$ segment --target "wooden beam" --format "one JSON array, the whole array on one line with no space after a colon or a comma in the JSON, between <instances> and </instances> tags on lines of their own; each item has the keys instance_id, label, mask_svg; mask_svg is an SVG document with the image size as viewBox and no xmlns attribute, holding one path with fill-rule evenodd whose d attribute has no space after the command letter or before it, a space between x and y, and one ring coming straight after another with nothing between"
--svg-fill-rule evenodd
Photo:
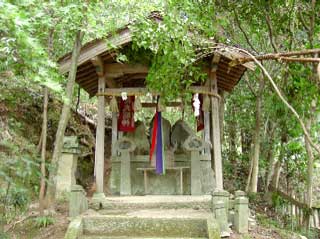
<instances>
[{"instance_id":1,"label":"wooden beam","mask_svg":"<svg viewBox=\"0 0 320 239\"><path fill-rule=\"evenodd\" d=\"M142 107L147 108L153 108L157 107L157 103L153 102L143 102L141 103ZM179 107L183 106L182 102L169 102L164 105L167 107Z\"/></svg>"},{"instance_id":2,"label":"wooden beam","mask_svg":"<svg viewBox=\"0 0 320 239\"><path fill-rule=\"evenodd\" d=\"M106 64L105 66L105 70L107 73L109 77L116 78L124 76L126 74L138 74L142 73L147 74L148 72L148 67L147 67L143 65L135 64L137 65L125 64L118 63L115 63L111 64Z\"/></svg>"},{"instance_id":3,"label":"wooden beam","mask_svg":"<svg viewBox=\"0 0 320 239\"><path fill-rule=\"evenodd\" d=\"M107 77L105 74L106 85L110 88L118 87L117 86L117 84L115 80L107 75Z\"/></svg>"},{"instance_id":4,"label":"wooden beam","mask_svg":"<svg viewBox=\"0 0 320 239\"><path fill-rule=\"evenodd\" d=\"M112 49L111 45L120 46L130 42L132 38L131 39L131 34L129 28L126 28L122 30L117 34L109 37L107 40L105 39L98 40L93 43L90 43L82 47L79 58L78 63L78 65L80 65L94 57ZM70 57L69 55L59 61L60 65L59 70L61 74L64 74L68 72L70 68L71 62L71 55ZM107 44L107 41L111 43L112 44Z\"/></svg>"},{"instance_id":5,"label":"wooden beam","mask_svg":"<svg viewBox=\"0 0 320 239\"><path fill-rule=\"evenodd\" d=\"M91 61L94 66L95 66L97 75L99 76L97 77L103 77L105 73L104 72L104 64L102 58L100 56L96 56L92 58L91 57Z\"/></svg>"},{"instance_id":6,"label":"wooden beam","mask_svg":"<svg viewBox=\"0 0 320 239\"><path fill-rule=\"evenodd\" d=\"M113 78L112 77L112 73L108 71L107 65L104 64L103 60L100 56L96 56L92 58L91 61L96 68L96 72L98 76L104 78L106 81L107 86L113 88L117 86L117 85Z\"/></svg>"},{"instance_id":7,"label":"wooden beam","mask_svg":"<svg viewBox=\"0 0 320 239\"><path fill-rule=\"evenodd\" d=\"M155 92L150 92L147 88L143 87L128 87L124 88L106 88L104 93L98 93L97 96L102 96L100 95L109 96L121 96L122 91L123 92L126 92L128 96L143 95L147 95L145 94L150 93L153 95L159 95L159 93ZM219 98L219 95L210 91L210 88L203 86L191 86L189 89L190 91L194 93L205 94L213 96Z\"/></svg>"},{"instance_id":8,"label":"wooden beam","mask_svg":"<svg viewBox=\"0 0 320 239\"><path fill-rule=\"evenodd\" d=\"M138 74L126 75L126 76L119 78L116 79L117 82L124 82L132 80L143 79L145 79L146 78L148 74L146 73L140 73Z\"/></svg>"}]
</instances>

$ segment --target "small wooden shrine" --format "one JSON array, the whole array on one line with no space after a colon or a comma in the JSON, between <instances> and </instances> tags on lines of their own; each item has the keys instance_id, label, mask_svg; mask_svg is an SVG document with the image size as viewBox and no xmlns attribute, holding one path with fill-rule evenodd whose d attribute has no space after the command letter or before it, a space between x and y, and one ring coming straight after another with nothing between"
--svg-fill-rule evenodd
<instances>
[{"instance_id":1,"label":"small wooden shrine","mask_svg":"<svg viewBox=\"0 0 320 239\"><path fill-rule=\"evenodd\" d=\"M105 117L106 101L117 99L118 112L112 112L112 170L109 182L109 187L112 193L116 195L174 194L189 194L193 195L210 194L214 189L223 190L222 160L220 136L219 109L220 92L224 91L231 92L247 69L252 69L253 65L249 63L243 65L229 66L230 61L247 56L236 50L217 50L208 57L208 68L202 69L207 75L207 82L196 82L189 90L190 90L209 105L206 110L200 107L200 114L203 118L203 135L201 139L195 136L197 132L180 120L173 125L163 117L158 118L158 125L154 123L155 119L151 122L131 122L121 123L135 118L125 116L129 114L134 114L133 105L136 96L151 94L156 98L157 92L148 92L145 79L148 73L148 66L139 64L125 64L116 62L116 53L108 47L105 39L98 39L85 44L81 49L75 82L91 96L98 96L98 110L95 155L95 176L97 193L104 194L105 128ZM163 150L162 155L165 159L165 174L156 174L157 167L154 162L158 156L150 151L156 149L155 143L156 139L152 140L155 130L161 124L161 146ZM132 40L130 31L128 27L118 31L117 35L108 37L108 41L119 48L130 45ZM59 60L61 74L67 74L71 64L71 54L68 54ZM156 112L157 103L155 100L150 102L140 102L142 107L153 107ZM169 102L165 107L181 107L181 102L178 98L176 102ZM150 138L146 131L150 126ZM153 159L150 163L150 154Z\"/></svg>"}]
</instances>

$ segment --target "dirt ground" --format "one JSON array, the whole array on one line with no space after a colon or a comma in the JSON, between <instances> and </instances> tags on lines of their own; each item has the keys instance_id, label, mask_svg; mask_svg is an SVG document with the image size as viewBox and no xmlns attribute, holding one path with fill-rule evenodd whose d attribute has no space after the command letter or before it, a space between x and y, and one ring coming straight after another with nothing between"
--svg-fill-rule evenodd
<instances>
[{"instance_id":1,"label":"dirt ground","mask_svg":"<svg viewBox=\"0 0 320 239\"><path fill-rule=\"evenodd\" d=\"M18 224L12 229L9 232L10 238L13 239L63 239L70 221L67 216L67 206L63 204L59 205L54 213L50 213L52 218L54 222L53 224L43 228L36 227L35 218L31 217Z\"/></svg>"}]
</instances>

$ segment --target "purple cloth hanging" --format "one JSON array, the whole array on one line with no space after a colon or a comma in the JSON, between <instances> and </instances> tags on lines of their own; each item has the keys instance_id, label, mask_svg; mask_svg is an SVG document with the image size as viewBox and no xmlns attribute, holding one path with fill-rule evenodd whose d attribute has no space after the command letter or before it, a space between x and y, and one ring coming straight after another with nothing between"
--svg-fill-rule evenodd
<instances>
[{"instance_id":1,"label":"purple cloth hanging","mask_svg":"<svg viewBox=\"0 0 320 239\"><path fill-rule=\"evenodd\" d=\"M163 149L162 124L161 112L157 112L156 114L157 120L157 133L156 152L156 173L159 174L163 174L164 172Z\"/></svg>"}]
</instances>

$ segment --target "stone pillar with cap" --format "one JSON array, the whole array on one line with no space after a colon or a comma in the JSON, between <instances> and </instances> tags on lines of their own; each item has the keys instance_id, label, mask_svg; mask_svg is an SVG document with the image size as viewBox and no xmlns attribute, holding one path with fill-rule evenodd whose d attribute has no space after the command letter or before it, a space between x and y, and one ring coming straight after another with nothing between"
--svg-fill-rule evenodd
<instances>
[{"instance_id":1,"label":"stone pillar with cap","mask_svg":"<svg viewBox=\"0 0 320 239\"><path fill-rule=\"evenodd\" d=\"M65 136L64 139L63 147L61 157L59 158L57 174L56 179L56 198L63 198L69 194L71 190L71 186L75 184L76 184L76 180L75 176L77 165L77 161L79 153L80 153L79 146L78 138L75 136Z\"/></svg>"},{"instance_id":2,"label":"stone pillar with cap","mask_svg":"<svg viewBox=\"0 0 320 239\"><path fill-rule=\"evenodd\" d=\"M229 199L230 193L224 190L215 190L212 195L213 206L217 201L222 201L224 203L225 207L226 215L228 215L229 207Z\"/></svg>"},{"instance_id":3,"label":"stone pillar with cap","mask_svg":"<svg viewBox=\"0 0 320 239\"><path fill-rule=\"evenodd\" d=\"M234 224L235 230L239 233L243 234L248 233L248 225L249 213L248 202L248 198L245 197L246 194L242 191L236 191L235 194L235 201L234 206L235 210L234 219Z\"/></svg>"},{"instance_id":4,"label":"stone pillar with cap","mask_svg":"<svg viewBox=\"0 0 320 239\"><path fill-rule=\"evenodd\" d=\"M188 151L190 151L191 155L191 195L200 195L202 194L201 175L201 171L200 152L202 151L206 148L210 148L210 145L206 142L193 135L187 138L183 144L183 147Z\"/></svg>"},{"instance_id":5,"label":"stone pillar with cap","mask_svg":"<svg viewBox=\"0 0 320 239\"><path fill-rule=\"evenodd\" d=\"M131 163L130 165L131 159L131 155L134 150L135 150L136 146L132 140L126 137L121 137L115 144L116 150L121 153L120 154L120 162L121 160L120 167L120 195L131 195Z\"/></svg>"},{"instance_id":6,"label":"stone pillar with cap","mask_svg":"<svg viewBox=\"0 0 320 239\"><path fill-rule=\"evenodd\" d=\"M71 189L69 204L69 216L71 217L75 217L83 213L84 212L88 209L88 204L85 191L82 186L78 185L73 185L72 184Z\"/></svg>"}]
</instances>

